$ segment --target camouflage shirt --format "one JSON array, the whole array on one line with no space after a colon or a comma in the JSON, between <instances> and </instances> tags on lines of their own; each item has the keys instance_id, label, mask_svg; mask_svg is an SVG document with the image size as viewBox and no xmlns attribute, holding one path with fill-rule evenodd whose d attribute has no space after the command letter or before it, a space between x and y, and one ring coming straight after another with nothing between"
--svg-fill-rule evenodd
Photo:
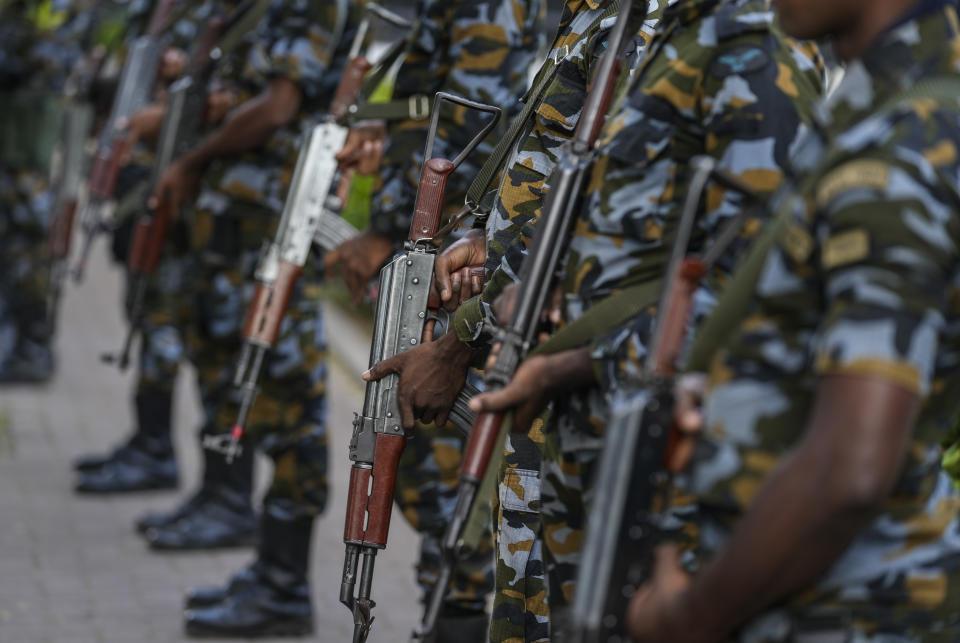
<instances>
[{"instance_id":1,"label":"camouflage shirt","mask_svg":"<svg viewBox=\"0 0 960 643\"><path fill-rule=\"evenodd\" d=\"M927 11L883 34L860 59L851 63L836 91L817 109L814 125L792 156L798 177L778 203L787 225L765 260L754 287L748 317L714 357L710 391L706 402L707 428L690 476L703 519L703 548L715 552L778 462L802 438L820 376L852 374L881 378L919 395L923 403L898 483L877 517L864 529L818 584L786 610L836 603L852 613L853 624L878 619L894 623L902 641L956 640L958 628L956 609L960 596L960 495L940 469L940 442L957 414L960 380L956 366L960 357L960 192L956 178L960 173L960 109L953 89L949 98L937 99L900 93L926 77L959 79L960 24L955 8L942 5ZM763 616L755 627L776 627L784 609ZM921 614L919 623L906 615Z\"/></svg>"},{"instance_id":2,"label":"camouflage shirt","mask_svg":"<svg viewBox=\"0 0 960 643\"><path fill-rule=\"evenodd\" d=\"M527 72L538 49L540 25L544 5L541 0L421 0L418 9L418 23L406 48L394 90L394 99L420 94L432 97L435 92L444 91L475 101L502 107L504 116L497 131L473 153L453 175L448 183L446 204L451 208L462 206L469 183L492 151L497 132L503 133L510 118L519 108L518 100L527 85ZM382 187L375 193L371 208L371 225L375 231L396 240L407 238L417 188L428 121L405 120L390 124L380 176ZM472 110L442 109L434 155L453 159L490 117Z\"/></svg>"},{"instance_id":3,"label":"camouflage shirt","mask_svg":"<svg viewBox=\"0 0 960 643\"><path fill-rule=\"evenodd\" d=\"M519 144L499 187L494 208L486 221L487 253L486 265L488 280L482 294L463 303L457 311L454 326L461 341L476 345L486 344L492 339L496 324L491 304L509 284L515 282L548 189L547 178L556 165L562 145L571 139L580 115L593 69L606 43L602 37L614 24L615 16L604 19L603 15L610 3L606 0L567 0L548 56L558 61L556 75L543 92L528 131ZM638 62L640 51L653 33L661 10L668 0L649 0L648 15L644 25L634 41L635 52L627 57L628 64Z\"/></svg>"},{"instance_id":4,"label":"camouflage shirt","mask_svg":"<svg viewBox=\"0 0 960 643\"><path fill-rule=\"evenodd\" d=\"M316 119L324 113L337 86L362 9L355 0L343 3L349 13L345 20L339 13L338 0L275 0L260 26L218 66L217 82L231 85L238 91L241 102L252 98L265 89L271 78L281 77L296 82L302 93L301 109L292 121L277 131L261 148L235 157L219 159L213 163L205 176L206 188L197 207L207 207L216 212L226 207L226 201L235 199L261 206L277 213L281 211L299 148L300 137L311 119ZM339 23L344 27L338 40L335 30Z\"/></svg>"}]
</instances>

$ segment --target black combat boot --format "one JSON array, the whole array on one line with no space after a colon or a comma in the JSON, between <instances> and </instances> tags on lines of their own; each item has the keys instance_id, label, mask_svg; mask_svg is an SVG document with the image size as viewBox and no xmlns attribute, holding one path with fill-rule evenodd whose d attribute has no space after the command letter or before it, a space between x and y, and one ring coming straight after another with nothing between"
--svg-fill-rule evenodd
<instances>
[{"instance_id":1,"label":"black combat boot","mask_svg":"<svg viewBox=\"0 0 960 643\"><path fill-rule=\"evenodd\" d=\"M489 620L487 614L482 611L469 610L445 604L440 611L436 625L435 637L432 643L486 643L488 639Z\"/></svg>"},{"instance_id":2,"label":"black combat boot","mask_svg":"<svg viewBox=\"0 0 960 643\"><path fill-rule=\"evenodd\" d=\"M134 435L123 445L107 455L81 457L73 464L78 471L75 490L82 493L111 493L175 489L178 484L178 470L172 443L171 430L171 417L172 395L169 391L145 391L137 394L135 401L137 429Z\"/></svg>"},{"instance_id":3,"label":"black combat boot","mask_svg":"<svg viewBox=\"0 0 960 643\"><path fill-rule=\"evenodd\" d=\"M176 509L166 514L148 514L137 520L137 528L142 532L151 548L159 550L195 550L251 546L256 542L257 519L251 503L253 470L253 447L245 443L242 453L229 464L221 453L204 448L204 474L201 489Z\"/></svg>"},{"instance_id":4,"label":"black combat boot","mask_svg":"<svg viewBox=\"0 0 960 643\"><path fill-rule=\"evenodd\" d=\"M259 558L255 560L231 576L225 584L197 587L188 589L185 598L185 609L213 606L227 599L229 596L252 592L256 586L261 564Z\"/></svg>"},{"instance_id":5,"label":"black combat boot","mask_svg":"<svg viewBox=\"0 0 960 643\"><path fill-rule=\"evenodd\" d=\"M37 342L27 339L21 338L11 355L0 365L0 384L38 384L46 382L53 376L55 363L52 349L48 342Z\"/></svg>"},{"instance_id":6,"label":"black combat boot","mask_svg":"<svg viewBox=\"0 0 960 643\"><path fill-rule=\"evenodd\" d=\"M186 610L184 617L187 635L199 637L234 637L301 636L311 634L314 628L313 612L308 581L309 557L313 517L296 517L285 502L267 500L260 522L260 542L257 553L257 561L248 568L252 573L252 582L232 583L226 588L223 600L215 604Z\"/></svg>"}]
</instances>

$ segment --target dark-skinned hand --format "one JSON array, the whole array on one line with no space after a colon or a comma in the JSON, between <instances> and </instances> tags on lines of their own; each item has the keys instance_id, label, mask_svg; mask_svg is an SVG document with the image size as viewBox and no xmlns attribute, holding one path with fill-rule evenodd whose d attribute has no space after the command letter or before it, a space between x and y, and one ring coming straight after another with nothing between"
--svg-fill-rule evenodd
<instances>
[{"instance_id":1,"label":"dark-skinned hand","mask_svg":"<svg viewBox=\"0 0 960 643\"><path fill-rule=\"evenodd\" d=\"M362 375L366 382L379 380L392 373L399 376L397 391L403 426L408 432L412 430L417 419L427 423L435 422L438 426L446 423L451 408L465 382L473 351L459 340L454 333L448 333L433 341L427 342L377 364Z\"/></svg>"},{"instance_id":2,"label":"dark-skinned hand","mask_svg":"<svg viewBox=\"0 0 960 643\"><path fill-rule=\"evenodd\" d=\"M339 269L341 276L352 296L354 303L359 305L363 300L370 282L393 253L394 243L387 237L368 229L359 235L343 243L324 257L324 266L327 271L333 272Z\"/></svg>"},{"instance_id":3,"label":"dark-skinned hand","mask_svg":"<svg viewBox=\"0 0 960 643\"><path fill-rule=\"evenodd\" d=\"M236 92L229 88L225 87L210 90L207 95L205 118L208 124L215 124L222 120L238 103L238 96Z\"/></svg>"},{"instance_id":4,"label":"dark-skinned hand","mask_svg":"<svg viewBox=\"0 0 960 643\"><path fill-rule=\"evenodd\" d=\"M140 141L154 142L159 134L165 115L165 107L161 104L151 104L139 110L128 117L119 119L116 125L117 129L125 132L128 140L128 152L122 162L125 163L129 161L129 151Z\"/></svg>"},{"instance_id":5,"label":"dark-skinned hand","mask_svg":"<svg viewBox=\"0 0 960 643\"><path fill-rule=\"evenodd\" d=\"M364 164L364 169L359 171L368 174L373 174L379 170L380 160L386 137L385 123L382 121L369 120L358 122L351 126L343 147L335 156L341 170L352 168L359 169L358 165Z\"/></svg>"},{"instance_id":6,"label":"dark-skinned hand","mask_svg":"<svg viewBox=\"0 0 960 643\"><path fill-rule=\"evenodd\" d=\"M188 60L188 56L186 52L178 48L169 48L163 53L158 71L159 78L167 82L171 82L179 78L183 73L186 68Z\"/></svg>"},{"instance_id":7,"label":"dark-skinned hand","mask_svg":"<svg viewBox=\"0 0 960 643\"><path fill-rule=\"evenodd\" d=\"M434 272L435 280L443 306L448 311L453 312L463 302L482 291L482 285L478 277L471 277L468 268L475 265L482 265L486 259L486 240L484 232L478 229L472 229L442 252L436 259Z\"/></svg>"},{"instance_id":8,"label":"dark-skinned hand","mask_svg":"<svg viewBox=\"0 0 960 643\"><path fill-rule=\"evenodd\" d=\"M470 407L476 412L514 412L512 430L516 432L527 432L535 419L539 416L550 401L562 394L587 387L596 381L588 348L579 348L550 355L536 355L522 361L509 385L500 390L482 393L471 400ZM491 367L496 355L492 355L486 366Z\"/></svg>"},{"instance_id":9,"label":"dark-skinned hand","mask_svg":"<svg viewBox=\"0 0 960 643\"><path fill-rule=\"evenodd\" d=\"M169 165L158 182L149 203L151 208L157 208L162 204L175 217L179 216L183 204L195 198L199 190L199 183L202 173L179 158Z\"/></svg>"},{"instance_id":10,"label":"dark-skinned hand","mask_svg":"<svg viewBox=\"0 0 960 643\"><path fill-rule=\"evenodd\" d=\"M640 588L630 601L626 617L628 632L637 643L705 643L721 639L696 630L697 615L688 613L684 606L686 592L691 583L691 578L680 565L680 549L674 545L662 545L655 553L654 573L650 582Z\"/></svg>"}]
</instances>

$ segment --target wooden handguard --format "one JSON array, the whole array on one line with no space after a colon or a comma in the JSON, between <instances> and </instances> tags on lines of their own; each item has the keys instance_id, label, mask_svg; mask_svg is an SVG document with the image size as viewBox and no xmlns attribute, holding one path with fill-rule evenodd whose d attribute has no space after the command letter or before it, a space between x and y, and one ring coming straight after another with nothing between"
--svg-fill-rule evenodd
<instances>
[{"instance_id":1,"label":"wooden handguard","mask_svg":"<svg viewBox=\"0 0 960 643\"><path fill-rule=\"evenodd\" d=\"M496 445L504 418L504 413L480 413L470 432L467 445L464 451L463 460L461 467L461 477L470 479L479 482L484 476L494 449Z\"/></svg>"},{"instance_id":2,"label":"wooden handguard","mask_svg":"<svg viewBox=\"0 0 960 643\"><path fill-rule=\"evenodd\" d=\"M92 196L100 197L107 172L109 164L109 156L104 156L98 153L94 156L88 182L89 191Z\"/></svg>"},{"instance_id":3,"label":"wooden handguard","mask_svg":"<svg viewBox=\"0 0 960 643\"><path fill-rule=\"evenodd\" d=\"M162 252L171 215L168 207L161 202L152 215L145 245L143 249L143 258L140 271L151 274L157 269Z\"/></svg>"},{"instance_id":4,"label":"wooden handguard","mask_svg":"<svg viewBox=\"0 0 960 643\"><path fill-rule=\"evenodd\" d=\"M220 17L211 17L207 22L204 30L197 45L194 53L191 57L191 74L195 76L199 76L203 74L204 70L210 61L210 54L217 45L225 25L225 20Z\"/></svg>"},{"instance_id":5,"label":"wooden handguard","mask_svg":"<svg viewBox=\"0 0 960 643\"><path fill-rule=\"evenodd\" d=\"M48 236L48 250L51 257L55 259L66 259L70 253L73 225L78 204L76 200L70 200L63 208L59 214L55 217Z\"/></svg>"},{"instance_id":6,"label":"wooden handguard","mask_svg":"<svg viewBox=\"0 0 960 643\"><path fill-rule=\"evenodd\" d=\"M364 56L357 56L350 59L347 64L331 104L330 113L339 122L348 115L349 109L356 101L366 73L371 69L372 65Z\"/></svg>"},{"instance_id":7,"label":"wooden handguard","mask_svg":"<svg viewBox=\"0 0 960 643\"><path fill-rule=\"evenodd\" d=\"M386 546L390 524L399 460L406 444L406 436L381 433L376 436L373 476L373 486L367 502L368 520L364 539L365 543L382 547Z\"/></svg>"},{"instance_id":8,"label":"wooden handguard","mask_svg":"<svg viewBox=\"0 0 960 643\"><path fill-rule=\"evenodd\" d=\"M113 143L109 155L106 159L96 159L102 164L100 168L95 167L97 182L91 185L96 196L104 201L113 197L120 168L132 145L131 140L126 136L119 136Z\"/></svg>"},{"instance_id":9,"label":"wooden handguard","mask_svg":"<svg viewBox=\"0 0 960 643\"><path fill-rule=\"evenodd\" d=\"M351 468L344 531L344 541L349 542L360 543L364 542L364 528L367 505L367 497L372 469L355 466Z\"/></svg>"},{"instance_id":10,"label":"wooden handguard","mask_svg":"<svg viewBox=\"0 0 960 643\"><path fill-rule=\"evenodd\" d=\"M439 158L432 158L426 162L423 170L410 232L410 241L417 242L433 238L439 229L444 202L447 180L455 168L451 161Z\"/></svg>"},{"instance_id":11,"label":"wooden handguard","mask_svg":"<svg viewBox=\"0 0 960 643\"><path fill-rule=\"evenodd\" d=\"M140 273L144 272L144 261L151 230L151 217L147 216L140 216L136 221L133 232L127 257L127 266L130 272L136 273Z\"/></svg>"},{"instance_id":12,"label":"wooden handguard","mask_svg":"<svg viewBox=\"0 0 960 643\"><path fill-rule=\"evenodd\" d=\"M674 287L666 301L665 310L661 312L658 323L662 325L658 345L654 347L653 365L655 372L666 375L674 375L687 332L690 315L693 305L693 297L707 269L701 260L695 257L687 257L679 264L677 278L673 281Z\"/></svg>"},{"instance_id":13,"label":"wooden handguard","mask_svg":"<svg viewBox=\"0 0 960 643\"><path fill-rule=\"evenodd\" d=\"M244 338L251 342L269 347L274 346L294 288L303 268L290 262L280 261L276 278L272 284L257 284L253 299L244 326Z\"/></svg>"}]
</instances>

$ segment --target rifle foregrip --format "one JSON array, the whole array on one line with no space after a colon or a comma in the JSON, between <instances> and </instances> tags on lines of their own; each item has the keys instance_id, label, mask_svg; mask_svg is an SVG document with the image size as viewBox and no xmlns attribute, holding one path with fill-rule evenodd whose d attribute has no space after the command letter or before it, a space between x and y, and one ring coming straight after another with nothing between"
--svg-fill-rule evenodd
<instances>
[{"instance_id":1,"label":"rifle foregrip","mask_svg":"<svg viewBox=\"0 0 960 643\"><path fill-rule=\"evenodd\" d=\"M63 208L54 221L50 229L49 240L49 248L50 256L55 259L63 259L67 258L70 252L72 237L73 224L75 219L76 211L78 205L76 200L70 200Z\"/></svg>"},{"instance_id":2,"label":"rifle foregrip","mask_svg":"<svg viewBox=\"0 0 960 643\"><path fill-rule=\"evenodd\" d=\"M98 176L99 180L96 186L96 196L104 200L112 198L116 187L117 179L123 159L126 157L132 145L131 140L125 136L120 136L114 141L109 154L104 163Z\"/></svg>"},{"instance_id":3,"label":"rifle foregrip","mask_svg":"<svg viewBox=\"0 0 960 643\"><path fill-rule=\"evenodd\" d=\"M706 270L705 265L696 257L687 257L678 268L678 273L673 292L669 294L665 307L658 322L663 325L655 351L653 362L656 372L670 375L675 374L679 357L684 344L693 303L693 297Z\"/></svg>"},{"instance_id":4,"label":"rifle foregrip","mask_svg":"<svg viewBox=\"0 0 960 643\"><path fill-rule=\"evenodd\" d=\"M461 468L461 476L478 482L483 479L497 441L504 418L504 413L488 413L480 414L472 427L464 453Z\"/></svg>"},{"instance_id":5,"label":"rifle foregrip","mask_svg":"<svg viewBox=\"0 0 960 643\"><path fill-rule=\"evenodd\" d=\"M373 474L373 487L368 500L368 519L364 541L367 543L384 547L387 541L393 504L396 480L400 458L407 442L404 435L393 435L381 433L377 435L376 440Z\"/></svg>"},{"instance_id":6,"label":"rifle foregrip","mask_svg":"<svg viewBox=\"0 0 960 643\"><path fill-rule=\"evenodd\" d=\"M364 525L366 514L369 483L372 473L371 468L355 466L351 468L349 483L348 496L344 532L344 542L360 543L364 542Z\"/></svg>"},{"instance_id":7,"label":"rifle foregrip","mask_svg":"<svg viewBox=\"0 0 960 643\"><path fill-rule=\"evenodd\" d=\"M410 232L410 240L416 242L432 238L439 231L440 221L443 210L447 180L455 168L451 161L439 158L432 158L426 162L423 170Z\"/></svg>"},{"instance_id":8,"label":"rifle foregrip","mask_svg":"<svg viewBox=\"0 0 960 643\"><path fill-rule=\"evenodd\" d=\"M170 219L170 213L166 206L160 204L151 217L148 235L143 250L143 258L141 268L142 272L152 274L158 266L162 252Z\"/></svg>"},{"instance_id":9,"label":"rifle foregrip","mask_svg":"<svg viewBox=\"0 0 960 643\"><path fill-rule=\"evenodd\" d=\"M144 267L144 261L152 225L150 216L140 216L137 220L132 236L127 258L127 267L132 272L145 272Z\"/></svg>"},{"instance_id":10,"label":"rifle foregrip","mask_svg":"<svg viewBox=\"0 0 960 643\"><path fill-rule=\"evenodd\" d=\"M356 101L364 80L366 73L371 69L372 65L364 56L356 56L348 61L340 82L335 93L330 109L332 117L339 121L346 117L349 109Z\"/></svg>"},{"instance_id":11,"label":"rifle foregrip","mask_svg":"<svg viewBox=\"0 0 960 643\"><path fill-rule=\"evenodd\" d=\"M90 171L88 184L91 195L99 198L103 198L103 188L105 179L110 161L110 154L104 155L99 153L94 156Z\"/></svg>"},{"instance_id":12,"label":"rifle foregrip","mask_svg":"<svg viewBox=\"0 0 960 643\"><path fill-rule=\"evenodd\" d=\"M285 261L280 261L275 281L270 284L258 284L244 325L244 339L263 346L272 347L276 341L294 288L302 270L301 266Z\"/></svg>"}]
</instances>

